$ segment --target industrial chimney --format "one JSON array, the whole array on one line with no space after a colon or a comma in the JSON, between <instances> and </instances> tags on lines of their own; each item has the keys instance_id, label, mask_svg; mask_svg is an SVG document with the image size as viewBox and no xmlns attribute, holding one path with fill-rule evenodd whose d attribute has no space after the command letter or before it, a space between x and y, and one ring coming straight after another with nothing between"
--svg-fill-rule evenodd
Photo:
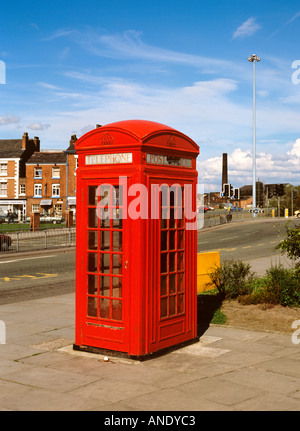
<instances>
[{"instance_id":1,"label":"industrial chimney","mask_svg":"<svg viewBox=\"0 0 300 431\"><path fill-rule=\"evenodd\" d=\"M223 153L222 158L222 191L224 188L224 184L228 184L228 170L227 157L227 153Z\"/></svg>"}]
</instances>

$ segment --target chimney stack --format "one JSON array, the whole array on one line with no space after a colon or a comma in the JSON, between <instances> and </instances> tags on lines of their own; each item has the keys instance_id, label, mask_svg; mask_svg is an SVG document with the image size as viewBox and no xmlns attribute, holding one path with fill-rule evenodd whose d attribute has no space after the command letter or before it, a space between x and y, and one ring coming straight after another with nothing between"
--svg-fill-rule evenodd
<instances>
[{"instance_id":1,"label":"chimney stack","mask_svg":"<svg viewBox=\"0 0 300 431\"><path fill-rule=\"evenodd\" d=\"M227 157L227 153L223 153L222 158L222 191L224 187L224 184L228 184L228 170Z\"/></svg>"},{"instance_id":2,"label":"chimney stack","mask_svg":"<svg viewBox=\"0 0 300 431\"><path fill-rule=\"evenodd\" d=\"M34 137L34 139L33 139L36 149L35 151L40 152L40 141L39 137Z\"/></svg>"},{"instance_id":3,"label":"chimney stack","mask_svg":"<svg viewBox=\"0 0 300 431\"><path fill-rule=\"evenodd\" d=\"M22 139L22 150L26 150L28 141L28 133L26 132L24 132Z\"/></svg>"}]
</instances>

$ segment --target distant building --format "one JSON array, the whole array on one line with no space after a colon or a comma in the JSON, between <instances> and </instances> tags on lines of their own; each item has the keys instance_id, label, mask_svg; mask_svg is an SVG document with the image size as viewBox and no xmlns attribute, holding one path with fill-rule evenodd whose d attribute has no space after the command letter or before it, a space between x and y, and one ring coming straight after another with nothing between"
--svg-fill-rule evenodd
<instances>
[{"instance_id":1,"label":"distant building","mask_svg":"<svg viewBox=\"0 0 300 431\"><path fill-rule=\"evenodd\" d=\"M40 150L40 141L38 137L31 139L28 138L28 133L24 132L22 139L0 139L0 213L6 215L9 210L16 213L19 220L24 220L26 215L26 209L27 205L26 196L26 165L27 161L34 153L38 153Z\"/></svg>"},{"instance_id":2,"label":"distant building","mask_svg":"<svg viewBox=\"0 0 300 431\"><path fill-rule=\"evenodd\" d=\"M75 217L76 211L76 179L77 157L74 144L76 140L76 136L74 134L71 138L69 147L66 151L50 150L32 154L26 164L26 182L27 212L26 216L29 217L31 213L37 212L43 214L65 217L65 210L72 209Z\"/></svg>"}]
</instances>

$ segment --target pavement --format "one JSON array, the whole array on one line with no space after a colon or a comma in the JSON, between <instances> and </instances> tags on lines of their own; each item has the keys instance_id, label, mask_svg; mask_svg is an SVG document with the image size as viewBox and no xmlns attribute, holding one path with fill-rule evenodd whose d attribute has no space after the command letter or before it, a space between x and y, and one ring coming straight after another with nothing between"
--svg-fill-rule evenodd
<instances>
[{"instance_id":1,"label":"pavement","mask_svg":"<svg viewBox=\"0 0 300 431\"><path fill-rule=\"evenodd\" d=\"M0 411L102 411L103 420L116 420L122 414L130 418L142 412L163 412L168 415L184 411L189 413L190 426L195 424L190 412L211 411L300 411L300 320L294 330L294 334L265 332L258 332L225 326L210 325L201 336L199 342L163 355L141 362L124 358L108 357L108 362L100 355L73 350L75 293L61 295L0 305L0 343L0 386Z\"/></svg>"}]
</instances>

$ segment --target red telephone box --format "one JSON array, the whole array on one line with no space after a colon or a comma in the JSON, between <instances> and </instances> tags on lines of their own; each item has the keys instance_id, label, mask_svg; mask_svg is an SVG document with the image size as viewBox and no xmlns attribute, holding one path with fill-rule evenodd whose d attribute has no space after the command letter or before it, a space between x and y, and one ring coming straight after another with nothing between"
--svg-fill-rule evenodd
<instances>
[{"instance_id":1,"label":"red telephone box","mask_svg":"<svg viewBox=\"0 0 300 431\"><path fill-rule=\"evenodd\" d=\"M167 126L154 122L138 120L128 120L109 124L89 132L75 142L78 155L77 183L76 306L76 331L74 349L104 352L108 351L134 358L141 359L164 349L198 340L197 335L197 287L196 283L197 259L196 185L197 181L196 158L200 150L195 142L185 135Z\"/></svg>"}]
</instances>

